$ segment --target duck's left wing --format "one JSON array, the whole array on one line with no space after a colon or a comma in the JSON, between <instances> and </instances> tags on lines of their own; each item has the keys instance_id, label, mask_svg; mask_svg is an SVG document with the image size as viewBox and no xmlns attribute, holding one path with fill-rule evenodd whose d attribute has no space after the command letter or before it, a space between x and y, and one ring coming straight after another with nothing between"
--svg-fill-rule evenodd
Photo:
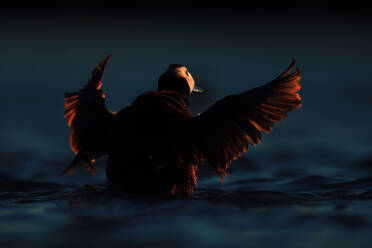
<instances>
[{"instance_id":1,"label":"duck's left wing","mask_svg":"<svg viewBox=\"0 0 372 248\"><path fill-rule=\"evenodd\" d=\"M210 108L206 111L192 120L193 140L210 165L213 166L221 177L226 175L226 170L232 161L242 155L242 153L247 151L249 144L255 145L261 141L261 132L268 133L272 130L273 124L287 117L287 113L296 108L301 108L301 96L297 93L300 89L300 73L299 69L292 73L291 72L295 64L294 58L291 65L280 75L272 81L262 86L240 94L228 96L217 102Z\"/></svg>"},{"instance_id":2,"label":"duck's left wing","mask_svg":"<svg viewBox=\"0 0 372 248\"><path fill-rule=\"evenodd\" d=\"M89 171L93 173L92 166L96 158L104 155L107 151L108 144L107 139L115 114L108 109L107 108L105 102L105 95L101 87L104 73L107 62L111 55L109 55L92 71L92 75L85 86L77 92L71 93L65 93L64 99L65 111L65 117L71 129L70 134L70 140L71 148L76 155L72 163L65 169L63 173L67 172L71 173L75 168L80 160L83 160L87 166Z\"/></svg>"}]
</instances>

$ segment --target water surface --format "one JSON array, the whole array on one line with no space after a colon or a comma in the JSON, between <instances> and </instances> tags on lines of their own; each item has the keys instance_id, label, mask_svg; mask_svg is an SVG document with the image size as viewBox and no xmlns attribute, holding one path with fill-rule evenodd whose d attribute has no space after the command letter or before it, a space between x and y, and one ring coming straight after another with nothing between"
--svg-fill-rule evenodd
<instances>
[{"instance_id":1,"label":"water surface","mask_svg":"<svg viewBox=\"0 0 372 248\"><path fill-rule=\"evenodd\" d=\"M2 56L0 97L4 108L0 125L0 243L2 247L79 247L84 246L137 247L141 246L188 247L205 246L212 247L368 247L371 242L372 217L370 213L372 193L372 150L370 129L372 122L370 93L372 89L369 71L372 65L372 45L371 20L366 16L359 16L293 13L289 15L247 15L240 11L238 16L221 10L205 15L198 14L191 20L182 15L162 15L152 12L139 15L109 14L105 10L99 15L60 14L56 15L10 14L1 16L0 28L2 35L0 46ZM217 100L227 95L244 91L270 81L288 66L292 57L296 58L303 77L302 86L303 107L289 114L289 118L278 124L270 135L264 135L263 142L233 163L223 186L212 170L201 168L199 184L194 199L168 199L133 195L110 191L106 184L105 173L105 157L98 161L97 175L93 178L80 167L72 177L61 177L60 172L74 158L68 143L69 130L63 117L63 92L77 90L86 82L94 66L109 53L114 54L107 68L103 86L110 109L117 110L129 104L142 92L155 89L157 77L172 63L187 64L199 86L206 89L206 94L191 97L191 106L195 114L204 111Z\"/></svg>"}]
</instances>

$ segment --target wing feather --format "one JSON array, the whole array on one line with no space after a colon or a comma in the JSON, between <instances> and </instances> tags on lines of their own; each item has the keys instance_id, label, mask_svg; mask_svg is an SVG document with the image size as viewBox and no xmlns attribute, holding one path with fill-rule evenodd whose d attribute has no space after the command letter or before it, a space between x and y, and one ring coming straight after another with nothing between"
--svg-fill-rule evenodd
<instances>
[{"instance_id":1,"label":"wing feather","mask_svg":"<svg viewBox=\"0 0 372 248\"><path fill-rule=\"evenodd\" d=\"M96 158L105 154L107 149L107 137L109 128L113 121L114 113L107 109L105 102L105 95L102 89L101 89L103 76L107 62L111 55L109 55L93 70L92 75L85 87L81 89L77 92L64 94L64 101L65 111L64 116L67 120L67 123L70 128L70 143L72 151L77 155L73 162L66 168L64 172L72 172L77 165L78 161L82 159L90 169Z\"/></svg>"},{"instance_id":2,"label":"wing feather","mask_svg":"<svg viewBox=\"0 0 372 248\"><path fill-rule=\"evenodd\" d=\"M287 117L287 113L296 108L301 108L301 97L297 92L301 89L300 80L301 78L299 69L291 73L295 65L295 60L293 59L291 65L282 73L272 81L262 86L237 95L230 95L218 101L210 108L199 116L193 118L193 129L195 142L211 166L213 166L221 177L226 175L226 170L229 166L232 160L236 159L248 150L249 145L257 145L261 140L261 132L268 133L272 131L274 124Z\"/></svg>"}]
</instances>

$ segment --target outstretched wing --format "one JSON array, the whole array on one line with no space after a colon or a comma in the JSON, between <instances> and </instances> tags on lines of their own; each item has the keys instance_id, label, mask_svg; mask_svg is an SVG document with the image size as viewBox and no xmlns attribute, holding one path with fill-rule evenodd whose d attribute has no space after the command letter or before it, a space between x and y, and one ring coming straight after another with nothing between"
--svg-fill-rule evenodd
<instances>
[{"instance_id":1,"label":"outstretched wing","mask_svg":"<svg viewBox=\"0 0 372 248\"><path fill-rule=\"evenodd\" d=\"M193 118L193 132L196 132L194 138L196 143L210 165L214 167L223 181L222 176L226 175L226 170L233 161L247 151L249 144L255 145L261 141L261 132L268 133L273 129L273 124L287 117L287 113L296 108L301 108L301 96L297 93L300 89L300 72L298 68L294 73L291 73L296 61L293 58L291 65L280 75L272 81L262 86L240 94L228 96L217 102L210 108L199 116Z\"/></svg>"},{"instance_id":2,"label":"outstretched wing","mask_svg":"<svg viewBox=\"0 0 372 248\"><path fill-rule=\"evenodd\" d=\"M106 153L107 145L107 137L110 125L111 125L115 114L107 109L105 102L105 95L102 89L101 89L103 76L107 62L111 55L109 55L92 71L92 76L84 87L77 92L71 93L65 93L64 98L65 113L64 117L66 118L71 129L70 136L70 142L72 151L76 154L74 161L65 169L63 173L67 172L71 172L76 168L77 164L80 160L84 161L90 171L93 172L92 165L97 157L104 155Z\"/></svg>"}]
</instances>

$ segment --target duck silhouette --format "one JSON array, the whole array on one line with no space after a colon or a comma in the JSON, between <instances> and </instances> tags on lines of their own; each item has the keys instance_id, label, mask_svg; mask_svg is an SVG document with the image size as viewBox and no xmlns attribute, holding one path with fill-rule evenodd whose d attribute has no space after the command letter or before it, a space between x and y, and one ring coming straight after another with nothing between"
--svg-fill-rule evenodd
<instances>
[{"instance_id":1,"label":"duck silhouette","mask_svg":"<svg viewBox=\"0 0 372 248\"><path fill-rule=\"evenodd\" d=\"M189 107L188 98L192 92L202 92L195 85L195 81L185 65L173 64L158 78L158 91L144 93L137 97L131 105L117 112L110 111L105 104L105 95L102 89L102 80L109 55L93 70L92 75L85 87L74 93L65 93L64 102L66 110L65 115L71 128L70 137L71 149L76 155L72 162L62 173L71 173L82 160L90 172L94 173L93 165L98 157L108 154L106 173L110 186L132 193L141 194L192 196L197 182L197 171L199 166L206 163L214 168L223 181L231 162L247 151L250 145L254 146L261 141L261 133L269 133L273 128L273 124L287 117L288 112L301 107L300 87L300 70L292 71L295 65L294 59L289 67L275 79L264 85L242 93L228 96L218 101L203 113L193 117Z\"/></svg>"}]
</instances>

